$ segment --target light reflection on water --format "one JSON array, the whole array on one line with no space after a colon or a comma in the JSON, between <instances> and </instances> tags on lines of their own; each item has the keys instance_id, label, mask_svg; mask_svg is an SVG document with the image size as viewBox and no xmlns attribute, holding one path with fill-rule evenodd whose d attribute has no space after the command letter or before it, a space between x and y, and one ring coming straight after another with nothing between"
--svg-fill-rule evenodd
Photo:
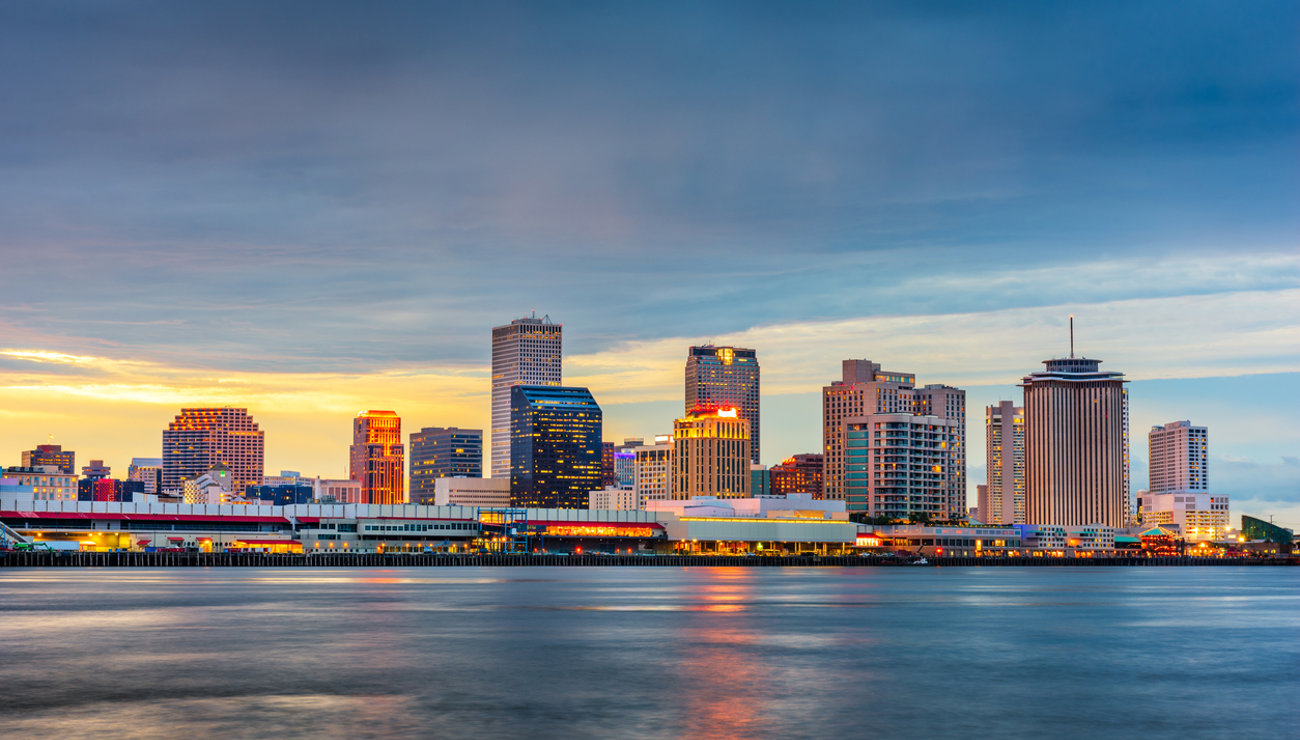
<instances>
[{"instance_id":1,"label":"light reflection on water","mask_svg":"<svg viewBox=\"0 0 1300 740\"><path fill-rule=\"evenodd\" d=\"M742 737L760 735L870 737L1099 735L1218 738L1236 731L1243 716L1257 727L1290 727L1291 677L1300 660L1300 568L689 569L652 568L233 569L66 569L0 571L0 737L381 737L434 735L608 737Z\"/></svg>"}]
</instances>

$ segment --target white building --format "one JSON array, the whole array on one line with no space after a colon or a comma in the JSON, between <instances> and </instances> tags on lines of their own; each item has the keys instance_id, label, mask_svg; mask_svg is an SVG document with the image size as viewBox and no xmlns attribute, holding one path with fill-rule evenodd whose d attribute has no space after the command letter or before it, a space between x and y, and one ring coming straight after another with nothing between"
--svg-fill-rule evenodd
<instances>
[{"instance_id":1,"label":"white building","mask_svg":"<svg viewBox=\"0 0 1300 740\"><path fill-rule=\"evenodd\" d=\"M1190 421L1183 420L1152 427L1148 435L1150 460L1148 493L1161 494L1175 492L1203 493L1208 491L1208 429L1202 426L1192 426Z\"/></svg>"},{"instance_id":2,"label":"white building","mask_svg":"<svg viewBox=\"0 0 1300 740\"><path fill-rule=\"evenodd\" d=\"M1205 493L1179 492L1156 494L1148 492L1142 496L1142 525L1176 525L1187 541L1222 541L1229 531L1229 496Z\"/></svg>"},{"instance_id":3,"label":"white building","mask_svg":"<svg viewBox=\"0 0 1300 740\"><path fill-rule=\"evenodd\" d=\"M510 481L509 477L487 479L481 478L453 477L449 478L435 478L435 488L434 505L443 506L473 506L493 508L510 507Z\"/></svg>"},{"instance_id":4,"label":"white building","mask_svg":"<svg viewBox=\"0 0 1300 740\"><path fill-rule=\"evenodd\" d=\"M192 478L187 478L182 481L182 492L183 502L188 504L219 505L237 503L248 503L242 492L233 491L233 478L228 470L223 468L213 470Z\"/></svg>"},{"instance_id":5,"label":"white building","mask_svg":"<svg viewBox=\"0 0 1300 740\"><path fill-rule=\"evenodd\" d=\"M629 488L609 487L602 490L592 491L589 495L589 510L622 511L637 510L643 508L635 491Z\"/></svg>"},{"instance_id":6,"label":"white building","mask_svg":"<svg viewBox=\"0 0 1300 740\"><path fill-rule=\"evenodd\" d=\"M558 386L562 384L562 325L551 322L549 318L526 317L514 320L510 324L494 327L492 331L492 403L490 459L490 473L493 478L509 479L511 474L511 388L516 385L541 385Z\"/></svg>"},{"instance_id":7,"label":"white building","mask_svg":"<svg viewBox=\"0 0 1300 740\"><path fill-rule=\"evenodd\" d=\"M673 440L672 435L657 435L652 445L643 445L634 448L634 464L633 489L636 493L639 501L664 500L671 498L671 487Z\"/></svg>"}]
</instances>

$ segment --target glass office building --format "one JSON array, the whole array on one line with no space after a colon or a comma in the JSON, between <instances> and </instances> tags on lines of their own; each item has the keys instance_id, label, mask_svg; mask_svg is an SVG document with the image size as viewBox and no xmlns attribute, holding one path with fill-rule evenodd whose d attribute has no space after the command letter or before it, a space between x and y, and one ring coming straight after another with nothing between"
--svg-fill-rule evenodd
<instances>
[{"instance_id":1,"label":"glass office building","mask_svg":"<svg viewBox=\"0 0 1300 740\"><path fill-rule=\"evenodd\" d=\"M515 506L542 508L588 508L589 493L600 488L602 473L602 411L587 388L558 386L518 385L511 388L511 503Z\"/></svg>"},{"instance_id":2,"label":"glass office building","mask_svg":"<svg viewBox=\"0 0 1300 740\"><path fill-rule=\"evenodd\" d=\"M414 503L432 502L435 496L436 479L447 477L481 478L483 474L483 431L479 429L470 429L431 427L410 434L408 449L410 461L410 500Z\"/></svg>"}]
</instances>

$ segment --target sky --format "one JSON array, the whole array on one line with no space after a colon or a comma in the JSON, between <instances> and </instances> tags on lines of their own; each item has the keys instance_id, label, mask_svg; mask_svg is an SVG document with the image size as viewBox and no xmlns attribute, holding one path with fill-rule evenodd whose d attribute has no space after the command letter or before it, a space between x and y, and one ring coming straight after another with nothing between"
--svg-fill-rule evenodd
<instances>
[{"instance_id":1,"label":"sky","mask_svg":"<svg viewBox=\"0 0 1300 740\"><path fill-rule=\"evenodd\" d=\"M763 463L820 448L820 387L837 378L841 359L863 358L968 390L970 486L983 479L983 405L1020 396L1018 379L1068 350L1068 315L1077 316L1076 348L1130 378L1134 490L1146 487L1146 428L1182 418L1210 427L1211 489L1231 495L1232 509L1300 527L1300 7L1293 2L831 3L345 3L0 2L0 459L52 439L124 473L131 456L160 456L161 431L182 406L246 405L266 432L266 468L343 477L352 418L360 409L396 409L409 432L424 426L487 427L489 411L489 328L535 311L564 325L566 383L590 386L604 411L607 440L666 433L682 407L682 370L688 345L711 341L757 348L763 374Z\"/></svg>"}]
</instances>

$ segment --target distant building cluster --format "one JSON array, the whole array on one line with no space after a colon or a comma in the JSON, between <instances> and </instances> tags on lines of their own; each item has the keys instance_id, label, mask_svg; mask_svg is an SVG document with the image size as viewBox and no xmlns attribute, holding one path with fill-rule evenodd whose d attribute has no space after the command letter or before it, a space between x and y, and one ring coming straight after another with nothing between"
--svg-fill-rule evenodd
<instances>
[{"instance_id":1,"label":"distant building cluster","mask_svg":"<svg viewBox=\"0 0 1300 740\"><path fill-rule=\"evenodd\" d=\"M867 526L1018 527L1016 541L1068 542L1137 525L1164 527L1188 541L1216 542L1229 535L1228 496L1209 487L1208 429L1180 420L1149 431L1150 475L1147 489L1130 494L1129 398L1123 373L1100 370L1101 361L1073 356L1056 358L1021 379L1022 402L1003 400L984 409L986 479L976 487L977 506L967 509L967 411L965 390L938 383L917 384L916 375L866 359L844 359L837 378L821 389L822 450L788 454L770 469L760 464L760 364L756 349L708 344L685 348L683 416L671 421L671 433L605 442L603 411L589 388L563 385L562 324L531 315L491 329L491 430L427 425L403 438L402 419L394 410L366 410L352 419L347 479L312 478L293 471L264 475L265 433L245 407L184 408L162 429L160 457L133 457L125 476L117 477L95 458L77 472L75 453L51 442L21 452L21 465L4 468L0 491L45 502L181 503L198 506L266 505L463 506L505 510L689 511L700 502L789 500L836 503L846 516Z\"/></svg>"}]
</instances>

